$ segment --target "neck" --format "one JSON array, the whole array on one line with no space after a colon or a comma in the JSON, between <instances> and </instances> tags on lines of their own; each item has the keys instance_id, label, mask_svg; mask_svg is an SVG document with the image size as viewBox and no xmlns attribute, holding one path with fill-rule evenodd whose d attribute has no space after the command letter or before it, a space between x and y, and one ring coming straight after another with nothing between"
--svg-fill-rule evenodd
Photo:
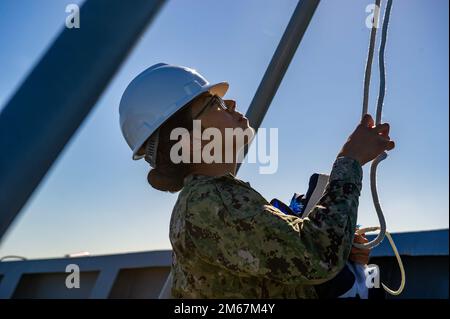
<instances>
[{"instance_id":1,"label":"neck","mask_svg":"<svg viewBox=\"0 0 450 319\"><path fill-rule=\"evenodd\" d=\"M235 175L236 173L237 164L235 163L213 163L209 164L200 164L195 167L191 172L190 175L198 175L215 176L219 176L224 175L228 173Z\"/></svg>"}]
</instances>

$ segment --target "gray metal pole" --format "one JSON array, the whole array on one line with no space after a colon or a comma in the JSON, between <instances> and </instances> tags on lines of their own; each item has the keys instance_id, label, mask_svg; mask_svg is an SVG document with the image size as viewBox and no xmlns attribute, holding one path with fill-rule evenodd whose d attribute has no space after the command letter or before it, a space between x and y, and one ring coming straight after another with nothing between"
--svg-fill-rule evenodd
<instances>
[{"instance_id":1,"label":"gray metal pole","mask_svg":"<svg viewBox=\"0 0 450 319\"><path fill-rule=\"evenodd\" d=\"M151 20L155 17L165 0L134 0L130 2L121 0L87 0L80 10L80 28L64 29L56 40L10 100L0 114L0 240L61 151L87 115L122 63L130 50Z\"/></svg>"},{"instance_id":2,"label":"gray metal pole","mask_svg":"<svg viewBox=\"0 0 450 319\"><path fill-rule=\"evenodd\" d=\"M249 119L249 124L257 131L259 128L290 63L298 47L320 1L321 0L303 0L298 3L274 54L245 116ZM245 147L245 156L249 148ZM241 167L239 163L237 170Z\"/></svg>"}]
</instances>

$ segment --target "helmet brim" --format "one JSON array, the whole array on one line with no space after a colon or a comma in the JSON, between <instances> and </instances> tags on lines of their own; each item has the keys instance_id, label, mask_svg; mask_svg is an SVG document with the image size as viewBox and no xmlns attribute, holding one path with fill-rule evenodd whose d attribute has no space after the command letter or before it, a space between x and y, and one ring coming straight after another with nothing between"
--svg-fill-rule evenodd
<instances>
[{"instance_id":1,"label":"helmet brim","mask_svg":"<svg viewBox=\"0 0 450 319\"><path fill-rule=\"evenodd\" d=\"M220 82L218 83L204 86L204 88L201 93L197 95L197 96L205 92L209 91L211 94L221 96L219 97L223 97L226 93L228 91L229 85L227 82Z\"/></svg>"}]
</instances>

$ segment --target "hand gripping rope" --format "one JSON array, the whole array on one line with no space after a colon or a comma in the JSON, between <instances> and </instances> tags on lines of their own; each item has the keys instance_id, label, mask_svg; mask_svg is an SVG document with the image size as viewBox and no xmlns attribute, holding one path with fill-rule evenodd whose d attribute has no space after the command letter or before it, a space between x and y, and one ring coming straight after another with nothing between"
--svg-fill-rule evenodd
<instances>
[{"instance_id":1,"label":"hand gripping rope","mask_svg":"<svg viewBox=\"0 0 450 319\"><path fill-rule=\"evenodd\" d=\"M377 213L380 224L380 227L368 227L357 230L358 234L380 230L375 239L367 243L363 244L354 243L353 245L358 248L369 249L375 247L381 243L386 235L395 254L401 273L401 283L399 289L395 291L388 288L386 285L382 284L383 288L392 295L398 295L403 291L405 284L405 273L403 265L397 249L393 240L390 234L386 229L386 224L383 212L380 203L377 191L376 176L377 167L380 162L388 157L385 151L372 162L370 172L371 191L374 205ZM380 125L381 121L382 110L385 94L385 83L386 79L384 58L389 20L392 7L392 0L388 0L386 6L383 22L381 40L379 51L379 70L380 74L379 93L377 102L376 119L376 125ZM369 48L364 81L364 92L362 118L368 112L368 108L370 84L371 70L375 44L381 0L376 0L373 23L371 31Z\"/></svg>"}]
</instances>

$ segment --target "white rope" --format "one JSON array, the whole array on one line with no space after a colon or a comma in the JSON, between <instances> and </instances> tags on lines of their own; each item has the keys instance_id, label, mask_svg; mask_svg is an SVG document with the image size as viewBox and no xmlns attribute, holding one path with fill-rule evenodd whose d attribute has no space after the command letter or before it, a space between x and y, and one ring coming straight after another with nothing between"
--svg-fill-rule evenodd
<instances>
[{"instance_id":1,"label":"white rope","mask_svg":"<svg viewBox=\"0 0 450 319\"><path fill-rule=\"evenodd\" d=\"M380 225L379 227L370 227L359 229L356 233L361 234L378 230L379 232L375 239L367 243L362 244L354 243L355 248L370 249L379 245L383 240L386 235L395 254L401 273L401 283L398 290L392 290L382 283L383 288L392 295L398 295L403 291L406 280L405 273L402 261L394 242L390 234L386 229L386 223L379 199L377 190L376 177L377 167L380 162L387 158L387 153L383 152L372 162L370 172L371 190L373 202L377 213ZM383 20L382 32L379 53L379 67L380 77L379 92L377 102L376 121L376 125L381 124L381 119L386 87L385 63L384 59L388 28L390 15L392 7L392 0L387 0L387 3ZM375 4L374 19L371 31L368 54L365 73L364 84L364 93L362 117L368 113L368 108L370 87L371 69L373 58L378 22L379 12L381 4L381 0L376 0Z\"/></svg>"},{"instance_id":2,"label":"white rope","mask_svg":"<svg viewBox=\"0 0 450 319\"><path fill-rule=\"evenodd\" d=\"M397 290L393 290L388 287L384 284L382 282L382 285L386 292L387 292L392 295L400 295L402 292L405 286L406 281L406 277L404 267L399 253L393 239L391 235L388 231L385 231L385 234L389 241L392 249L396 258L397 262L399 266L401 277L401 282L399 287ZM366 234L364 233L380 230L380 227L369 227L361 229L360 229L355 232L358 234Z\"/></svg>"},{"instance_id":3,"label":"white rope","mask_svg":"<svg viewBox=\"0 0 450 319\"><path fill-rule=\"evenodd\" d=\"M376 172L378 164L388 155L384 152L374 160L371 165L370 175L372 199L377 213L380 225L380 230L375 239L367 243L361 244L354 244L355 247L359 248L370 249L375 247L381 243L384 238L386 230L386 224L384 216L378 196L376 184ZM379 13L381 6L381 0L376 0L375 4L374 15L370 38L364 81L364 93L362 117L368 113L369 96L372 64L375 48L377 27L378 28ZM389 18L390 11L386 10L383 22L383 30L379 54L379 57L384 55L384 51L388 25L387 23ZM377 114L380 114L380 120L377 116L377 120L381 121L381 114L378 110L383 103L384 98L384 94L381 96L379 95L377 103ZM380 91L385 88L385 73L380 73ZM384 58L383 60L383 64L380 63L380 72L384 67Z\"/></svg>"}]
</instances>

